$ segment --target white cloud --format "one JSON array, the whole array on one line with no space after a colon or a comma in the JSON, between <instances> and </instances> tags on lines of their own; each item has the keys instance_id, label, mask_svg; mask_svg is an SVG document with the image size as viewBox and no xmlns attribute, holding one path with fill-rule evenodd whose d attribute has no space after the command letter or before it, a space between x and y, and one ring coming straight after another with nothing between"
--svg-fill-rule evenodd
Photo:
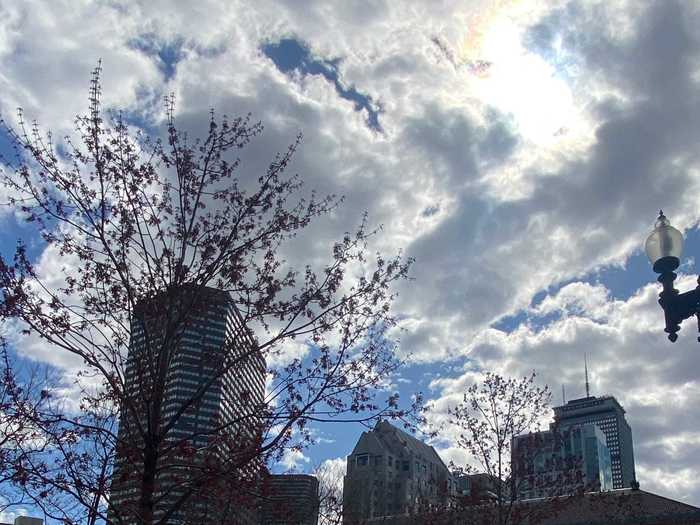
<instances>
[{"instance_id":1,"label":"white cloud","mask_svg":"<svg viewBox=\"0 0 700 525\"><path fill-rule=\"evenodd\" d=\"M136 36L144 21L126 16L108 3L58 1L47 4L39 2L3 3L0 36L0 53L4 74L0 76L0 89L3 93L0 108L5 118L13 118L16 107L23 106L29 119L39 118L60 136L73 128L71 115L86 112L87 84L89 73L101 58L107 67L104 74L104 82L111 87L104 92L104 101L108 106L133 107L137 93L143 96L148 89L158 88L158 73L154 63L141 53L126 44Z\"/></svg>"},{"instance_id":2,"label":"white cloud","mask_svg":"<svg viewBox=\"0 0 700 525\"><path fill-rule=\"evenodd\" d=\"M325 490L333 490L338 494L342 494L343 480L346 472L347 462L345 457L338 457L324 460L312 473L319 478L319 482L323 485Z\"/></svg>"},{"instance_id":3,"label":"white cloud","mask_svg":"<svg viewBox=\"0 0 700 525\"><path fill-rule=\"evenodd\" d=\"M625 300L612 298L606 287L576 280L610 264L620 265L639 248L660 206L680 229L692 228L699 216L700 165L695 140L699 133L697 6L692 2L478 2L377 2L308 2L302 10L294 2L198 2L96 3L4 4L0 11L0 107L5 115L19 104L59 136L69 129L74 113L84 111L88 74L100 56L104 63L104 95L107 106L123 106L141 118L158 120L159 96L172 90L178 99L178 122L194 135L205 127L208 108L233 115L251 112L266 124L265 134L243 152L244 174L253 177L302 130L305 138L291 169L304 175L309 189L346 195L346 203L324 223L313 226L285 249L285 258L296 265L317 264L329 253L330 242L357 223L364 209L385 229L373 247L389 252L403 246L416 260L412 281L402 288L397 308L402 317L401 352L426 367L447 360L469 359L462 377L442 377L431 384L441 403L460 392L480 367L516 376L536 369L556 393L564 382L571 397L582 393L582 353L589 354L593 393L613 393L625 404L634 430L641 481L662 476L668 494L700 500L700 491L678 462L676 474L665 467L663 451L676 433L684 440L699 427L684 411L696 401L697 350L686 332L675 346L666 347L654 284ZM286 76L259 50L262 43L292 36L307 44L315 58L337 61L341 84L368 95L384 109L379 118L383 134L367 128L366 116L320 75ZM146 36L157 46L180 46L180 59L169 79L162 58L134 47L134 40ZM71 370L77 364L35 343L25 347L26 355ZM287 343L279 362L307 355L308 347L301 341ZM494 322L519 313L529 317L509 331L494 329ZM564 282L571 282L531 308L534 295ZM494 62L482 77L467 66L479 60ZM46 277L54 277L56 256L46 253ZM432 40L439 36L451 59ZM669 395L677 402L665 408ZM684 277L681 287L694 286Z\"/></svg>"},{"instance_id":4,"label":"white cloud","mask_svg":"<svg viewBox=\"0 0 700 525\"><path fill-rule=\"evenodd\" d=\"M592 395L614 395L627 411L627 419L632 427L638 478L643 488L688 501L696 501L700 496L700 483L688 475L688 466L700 450L696 421L689 416L700 399L700 383L696 375L697 351L695 337L687 332L695 327L684 327L676 345L668 342L663 331L663 313L657 303L658 284L647 285L626 301L612 300L604 286L573 282L553 296L545 298L536 313L566 310L567 314L538 327L522 324L510 333L491 329L475 339L466 349L470 358L462 375L437 379L430 384L435 400L431 420L436 426L449 420L446 414L447 407L460 402L462 393L481 376L478 370L485 369L516 377L526 375L535 369L542 384L548 384L553 391L554 404L560 404L559 388L564 383L569 399L584 396L583 354L587 354ZM446 435L450 438L440 443L448 456L465 460L464 453L446 445L453 441L454 430L447 426ZM682 290L692 287L692 278L684 275L676 285Z\"/></svg>"},{"instance_id":5,"label":"white cloud","mask_svg":"<svg viewBox=\"0 0 700 525\"><path fill-rule=\"evenodd\" d=\"M0 521L8 523L14 523L15 518L22 516L28 516L28 510L24 507L13 507L13 510L0 510ZM3 498L0 498L0 506L2 506L5 502Z\"/></svg>"},{"instance_id":6,"label":"white cloud","mask_svg":"<svg viewBox=\"0 0 700 525\"><path fill-rule=\"evenodd\" d=\"M297 359L301 360L310 352L309 343L290 339L285 339L278 345L276 345L272 351L266 355L266 360L269 368L274 369L278 369L288 365Z\"/></svg>"},{"instance_id":7,"label":"white cloud","mask_svg":"<svg viewBox=\"0 0 700 525\"><path fill-rule=\"evenodd\" d=\"M607 318L609 311L613 305L609 300L608 290L603 285L592 285L581 282L574 282L563 287L553 296L549 295L540 303L530 310L537 315L545 315L554 313L569 314L580 314L595 320Z\"/></svg>"},{"instance_id":8,"label":"white cloud","mask_svg":"<svg viewBox=\"0 0 700 525\"><path fill-rule=\"evenodd\" d=\"M283 466L286 471L296 471L302 466L310 463L310 458L304 454L301 450L295 449L286 449L281 460L279 461L279 465Z\"/></svg>"}]
</instances>

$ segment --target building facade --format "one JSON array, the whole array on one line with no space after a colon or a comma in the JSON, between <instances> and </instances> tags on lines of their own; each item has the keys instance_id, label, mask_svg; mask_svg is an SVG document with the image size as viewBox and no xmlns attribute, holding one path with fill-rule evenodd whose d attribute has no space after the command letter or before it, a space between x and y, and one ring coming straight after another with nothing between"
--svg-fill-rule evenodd
<instances>
[{"instance_id":1,"label":"building facade","mask_svg":"<svg viewBox=\"0 0 700 525\"><path fill-rule=\"evenodd\" d=\"M13 524L5 523L0 523L0 525L43 525L43 519L23 516L19 516L14 519Z\"/></svg>"},{"instance_id":2,"label":"building facade","mask_svg":"<svg viewBox=\"0 0 700 525\"><path fill-rule=\"evenodd\" d=\"M260 525L317 525L319 509L319 482L315 476L301 474L289 474L285 475L271 475L266 478L262 492L262 503L260 513Z\"/></svg>"},{"instance_id":3,"label":"building facade","mask_svg":"<svg viewBox=\"0 0 700 525\"><path fill-rule=\"evenodd\" d=\"M613 489L610 453L606 445L606 437L595 424L571 425L563 429L553 429L515 437L511 449L512 456L511 461L515 492L518 499L529 499L542 498L572 494L578 490L593 491L607 491Z\"/></svg>"},{"instance_id":4,"label":"building facade","mask_svg":"<svg viewBox=\"0 0 700 525\"><path fill-rule=\"evenodd\" d=\"M343 491L343 524L354 524L365 520L446 506L453 490L451 477L447 467L433 448L385 421L380 421L371 432L363 432L351 455L347 456L347 465Z\"/></svg>"},{"instance_id":5,"label":"building facade","mask_svg":"<svg viewBox=\"0 0 700 525\"><path fill-rule=\"evenodd\" d=\"M503 482L496 477L485 473L465 474L459 474L453 473L454 495L456 506L461 507L472 505L480 505L497 500L497 496L499 489L504 490Z\"/></svg>"},{"instance_id":6,"label":"building facade","mask_svg":"<svg viewBox=\"0 0 700 525\"><path fill-rule=\"evenodd\" d=\"M596 397L592 395L584 398L572 400L565 405L554 408L555 419L554 426L561 429L573 425L594 424L604 433L606 440L606 444L610 452L613 488L617 489L634 487L637 485L635 470L632 430L625 417L625 410L613 396Z\"/></svg>"},{"instance_id":7,"label":"building facade","mask_svg":"<svg viewBox=\"0 0 700 525\"><path fill-rule=\"evenodd\" d=\"M265 362L227 293L209 287L190 287L166 292L139 305L132 318L129 354L125 370L124 389L131 410L122 409L111 496L112 510L120 513L126 524L138 522L138 505L144 462L144 429L157 424L161 437L155 482L153 514L155 519L160 519L173 508L186 491L194 492L193 503L179 507L168 518L168 523L195 523L208 513L237 513L236 523L254 523L258 519L236 500L240 493L252 492L235 486L245 483L254 483L259 469L255 462L245 459L255 445L260 433L259 409L264 396ZM222 475L216 476L220 467Z\"/></svg>"}]
</instances>

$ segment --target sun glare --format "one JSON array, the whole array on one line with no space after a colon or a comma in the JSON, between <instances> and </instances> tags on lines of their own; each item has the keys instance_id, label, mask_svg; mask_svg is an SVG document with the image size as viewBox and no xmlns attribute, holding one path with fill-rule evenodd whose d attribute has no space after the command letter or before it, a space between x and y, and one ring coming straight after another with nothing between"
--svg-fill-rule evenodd
<instances>
[{"instance_id":1,"label":"sun glare","mask_svg":"<svg viewBox=\"0 0 700 525\"><path fill-rule=\"evenodd\" d=\"M463 57L465 63L480 65L472 88L477 96L493 107L511 116L520 134L527 140L539 145L555 142L567 134L573 123L579 120L570 87L556 69L543 58L525 49L521 42L521 30L506 18L489 21L490 25L482 31L477 43L463 48L468 55ZM489 67L484 70L485 63Z\"/></svg>"}]
</instances>

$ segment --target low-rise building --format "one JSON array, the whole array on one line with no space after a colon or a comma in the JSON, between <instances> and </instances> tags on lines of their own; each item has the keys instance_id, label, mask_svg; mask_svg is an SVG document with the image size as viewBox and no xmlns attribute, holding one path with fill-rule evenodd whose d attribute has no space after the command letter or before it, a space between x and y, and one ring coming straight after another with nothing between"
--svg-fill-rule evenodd
<instances>
[{"instance_id":1,"label":"low-rise building","mask_svg":"<svg viewBox=\"0 0 700 525\"><path fill-rule=\"evenodd\" d=\"M311 475L299 474L289 474L285 475L269 475L263 485L262 503L260 511L261 525L317 525L319 509L319 483L317 478Z\"/></svg>"},{"instance_id":2,"label":"low-rise building","mask_svg":"<svg viewBox=\"0 0 700 525\"><path fill-rule=\"evenodd\" d=\"M43 525L43 520L39 518L29 517L23 516L19 516L14 519L13 524L5 523L0 523L0 525Z\"/></svg>"},{"instance_id":3,"label":"low-rise building","mask_svg":"<svg viewBox=\"0 0 700 525\"><path fill-rule=\"evenodd\" d=\"M502 482L496 477L485 473L465 474L457 474L453 473L453 477L455 494L455 503L457 507L472 505L476 505L496 500L499 486L503 487Z\"/></svg>"}]
</instances>

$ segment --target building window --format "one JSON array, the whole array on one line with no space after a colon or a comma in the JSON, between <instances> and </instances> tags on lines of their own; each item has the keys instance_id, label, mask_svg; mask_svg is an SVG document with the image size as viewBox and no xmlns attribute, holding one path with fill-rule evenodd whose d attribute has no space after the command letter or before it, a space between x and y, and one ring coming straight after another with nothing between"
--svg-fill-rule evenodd
<instances>
[{"instance_id":1,"label":"building window","mask_svg":"<svg viewBox=\"0 0 700 525\"><path fill-rule=\"evenodd\" d=\"M356 459L358 467L359 466L366 466L368 463L368 458L369 458L367 454L361 454L363 455L358 455Z\"/></svg>"}]
</instances>

